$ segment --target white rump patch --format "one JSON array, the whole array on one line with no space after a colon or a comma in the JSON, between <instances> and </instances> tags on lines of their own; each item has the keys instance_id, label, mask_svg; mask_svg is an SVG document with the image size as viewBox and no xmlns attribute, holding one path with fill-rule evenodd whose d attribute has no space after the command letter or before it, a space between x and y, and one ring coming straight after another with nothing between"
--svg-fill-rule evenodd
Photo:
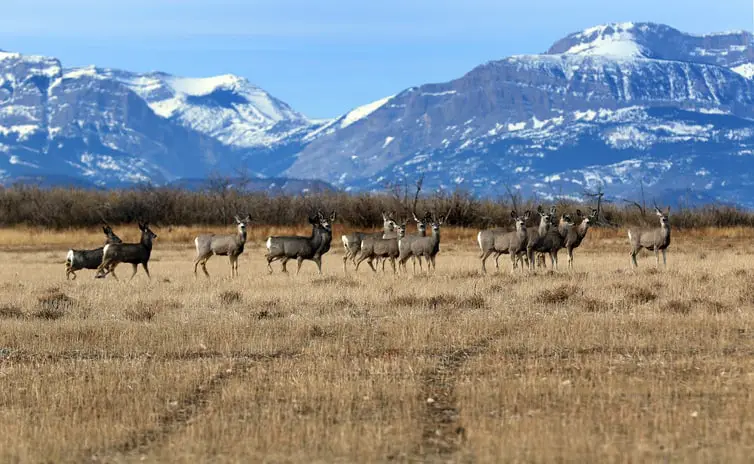
<instances>
[{"instance_id":1,"label":"white rump patch","mask_svg":"<svg viewBox=\"0 0 754 464\"><path fill-rule=\"evenodd\" d=\"M267 241L266 242L266 247L269 252L271 248L271 237L268 237Z\"/></svg>"},{"instance_id":2,"label":"white rump patch","mask_svg":"<svg viewBox=\"0 0 754 464\"><path fill-rule=\"evenodd\" d=\"M479 242L480 249L482 249L482 242L481 235L482 237L482 233L481 230L478 234L477 238L478 244ZM484 251L483 249L482 251Z\"/></svg>"},{"instance_id":3,"label":"white rump patch","mask_svg":"<svg viewBox=\"0 0 754 464\"><path fill-rule=\"evenodd\" d=\"M73 265L74 256L74 252L72 249L68 251L66 258L66 263Z\"/></svg>"}]
</instances>

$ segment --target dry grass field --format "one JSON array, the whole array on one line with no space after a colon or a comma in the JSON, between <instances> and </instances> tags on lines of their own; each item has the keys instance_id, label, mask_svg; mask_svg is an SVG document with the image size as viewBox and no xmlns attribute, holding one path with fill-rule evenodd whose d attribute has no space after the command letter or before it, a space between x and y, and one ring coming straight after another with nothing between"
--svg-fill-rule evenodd
<instances>
[{"instance_id":1,"label":"dry grass field","mask_svg":"<svg viewBox=\"0 0 754 464\"><path fill-rule=\"evenodd\" d=\"M444 235L435 275L375 275L363 266L359 275L343 276L340 242L324 259L324 277L310 261L299 276L266 273L262 239L271 230L256 226L240 262L240 277L230 281L228 259L214 257L207 264L213 280L192 276L192 228L158 228L149 281L142 271L129 283L130 265L119 267L121 281L92 279L93 271L80 271L77 281L65 281L63 258L69 245L96 245L103 240L98 231L37 232L26 229L0 231L0 455L0 462L563 462L745 462L754 455L754 232L746 229L674 231L667 270L655 271L653 258L642 255L639 271L630 271L624 232L592 230L576 256L575 270L510 275L508 257L501 258L502 274L481 275L473 231L450 230ZM137 230L115 228L124 239L136 239Z\"/></svg>"}]
</instances>

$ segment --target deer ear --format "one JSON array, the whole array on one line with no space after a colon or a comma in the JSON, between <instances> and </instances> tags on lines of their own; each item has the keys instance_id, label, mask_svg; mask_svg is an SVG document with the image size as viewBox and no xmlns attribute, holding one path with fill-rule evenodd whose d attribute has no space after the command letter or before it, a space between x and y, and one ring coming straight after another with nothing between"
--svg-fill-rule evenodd
<instances>
[{"instance_id":1,"label":"deer ear","mask_svg":"<svg viewBox=\"0 0 754 464\"><path fill-rule=\"evenodd\" d=\"M576 212L577 217L582 217L582 213L580 209L577 209Z\"/></svg>"},{"instance_id":2,"label":"deer ear","mask_svg":"<svg viewBox=\"0 0 754 464\"><path fill-rule=\"evenodd\" d=\"M544 211L542 206L540 205L538 205L537 210L538 213L542 214Z\"/></svg>"},{"instance_id":3,"label":"deer ear","mask_svg":"<svg viewBox=\"0 0 754 464\"><path fill-rule=\"evenodd\" d=\"M550 214L553 215L557 214L556 213L556 208L555 206L551 206L550 210Z\"/></svg>"},{"instance_id":4,"label":"deer ear","mask_svg":"<svg viewBox=\"0 0 754 464\"><path fill-rule=\"evenodd\" d=\"M336 216L337 216L335 211L332 211L330 218L330 221L333 222L336 220Z\"/></svg>"},{"instance_id":5,"label":"deer ear","mask_svg":"<svg viewBox=\"0 0 754 464\"><path fill-rule=\"evenodd\" d=\"M657 215L661 217L663 216L663 214L661 210L659 208L655 207L656 212L656 216Z\"/></svg>"},{"instance_id":6,"label":"deer ear","mask_svg":"<svg viewBox=\"0 0 754 464\"><path fill-rule=\"evenodd\" d=\"M237 214L236 216L235 214L234 218L237 224L240 224L242 222Z\"/></svg>"},{"instance_id":7,"label":"deer ear","mask_svg":"<svg viewBox=\"0 0 754 464\"><path fill-rule=\"evenodd\" d=\"M517 216L516 212L517 211L513 210L511 212L511 217L515 219Z\"/></svg>"},{"instance_id":8,"label":"deer ear","mask_svg":"<svg viewBox=\"0 0 754 464\"><path fill-rule=\"evenodd\" d=\"M669 205L666 209L666 210L665 214L668 215L669 215L670 211L670 207Z\"/></svg>"}]
</instances>

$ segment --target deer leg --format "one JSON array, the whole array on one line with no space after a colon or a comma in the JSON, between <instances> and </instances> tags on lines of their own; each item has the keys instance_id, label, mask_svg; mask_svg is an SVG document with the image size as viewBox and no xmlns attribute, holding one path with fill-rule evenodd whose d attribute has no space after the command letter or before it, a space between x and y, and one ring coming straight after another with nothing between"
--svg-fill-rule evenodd
<instances>
[{"instance_id":1,"label":"deer leg","mask_svg":"<svg viewBox=\"0 0 754 464\"><path fill-rule=\"evenodd\" d=\"M138 266L138 264L134 263L132 263L133 272L129 280L129 281L132 280L137 272Z\"/></svg>"},{"instance_id":2,"label":"deer leg","mask_svg":"<svg viewBox=\"0 0 754 464\"><path fill-rule=\"evenodd\" d=\"M636 259L636 255L638 251L637 249L633 249L633 247L630 253L630 259L631 267L634 268L638 268L638 264Z\"/></svg>"},{"instance_id":3,"label":"deer leg","mask_svg":"<svg viewBox=\"0 0 754 464\"><path fill-rule=\"evenodd\" d=\"M286 257L281 260L282 270L282 272L287 273L287 262L288 262L290 258Z\"/></svg>"},{"instance_id":4,"label":"deer leg","mask_svg":"<svg viewBox=\"0 0 754 464\"><path fill-rule=\"evenodd\" d=\"M663 266L666 267L667 267L666 252L668 250L664 249L662 250Z\"/></svg>"},{"instance_id":5,"label":"deer leg","mask_svg":"<svg viewBox=\"0 0 754 464\"><path fill-rule=\"evenodd\" d=\"M319 274L322 275L321 264L321 255L320 257L314 258L313 259L313 260L316 264L317 265Z\"/></svg>"},{"instance_id":6,"label":"deer leg","mask_svg":"<svg viewBox=\"0 0 754 464\"><path fill-rule=\"evenodd\" d=\"M270 257L268 255L267 258L267 266L270 274L274 273L273 272L273 270L271 266L271 261L272 261Z\"/></svg>"},{"instance_id":7,"label":"deer leg","mask_svg":"<svg viewBox=\"0 0 754 464\"><path fill-rule=\"evenodd\" d=\"M209 280L210 276L207 270L206 265L207 260L204 260L201 264L202 270L205 275Z\"/></svg>"},{"instance_id":8,"label":"deer leg","mask_svg":"<svg viewBox=\"0 0 754 464\"><path fill-rule=\"evenodd\" d=\"M555 271L557 271L559 270L558 263L558 254L557 252L553 252L552 257L553 255L554 264L553 266Z\"/></svg>"},{"instance_id":9,"label":"deer leg","mask_svg":"<svg viewBox=\"0 0 754 464\"><path fill-rule=\"evenodd\" d=\"M656 259L656 267L659 268L659 251L655 246L654 252Z\"/></svg>"},{"instance_id":10,"label":"deer leg","mask_svg":"<svg viewBox=\"0 0 754 464\"><path fill-rule=\"evenodd\" d=\"M482 270L486 275L486 268L485 264L486 260L492 252L492 250L485 250L480 257L481 261Z\"/></svg>"},{"instance_id":11,"label":"deer leg","mask_svg":"<svg viewBox=\"0 0 754 464\"><path fill-rule=\"evenodd\" d=\"M390 259L394 274L397 274L396 264L395 260L396 261L394 257L391 257Z\"/></svg>"},{"instance_id":12,"label":"deer leg","mask_svg":"<svg viewBox=\"0 0 754 464\"><path fill-rule=\"evenodd\" d=\"M297 259L297 268L296 275L298 275L300 271L303 262L303 258L299 256Z\"/></svg>"},{"instance_id":13,"label":"deer leg","mask_svg":"<svg viewBox=\"0 0 754 464\"><path fill-rule=\"evenodd\" d=\"M385 270L385 267L386 259L384 258L381 259L382 263L382 271L384 274Z\"/></svg>"},{"instance_id":14,"label":"deer leg","mask_svg":"<svg viewBox=\"0 0 754 464\"><path fill-rule=\"evenodd\" d=\"M145 262L141 264L145 272L148 277L149 280L151 280L151 276L148 268L148 264L149 263Z\"/></svg>"},{"instance_id":15,"label":"deer leg","mask_svg":"<svg viewBox=\"0 0 754 464\"><path fill-rule=\"evenodd\" d=\"M367 261L368 264L375 274L377 271L377 270L375 266L373 264L373 260L372 258L368 258ZM378 264L379 266L379 263Z\"/></svg>"},{"instance_id":16,"label":"deer leg","mask_svg":"<svg viewBox=\"0 0 754 464\"><path fill-rule=\"evenodd\" d=\"M496 252L495 258L495 264L496 272L500 273L499 266L499 259L502 254L503 253Z\"/></svg>"}]
</instances>

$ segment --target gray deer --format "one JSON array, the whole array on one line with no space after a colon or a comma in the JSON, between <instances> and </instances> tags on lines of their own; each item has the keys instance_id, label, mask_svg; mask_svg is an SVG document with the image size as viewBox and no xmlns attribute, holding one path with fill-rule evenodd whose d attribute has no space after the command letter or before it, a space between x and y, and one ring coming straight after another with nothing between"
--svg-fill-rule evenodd
<instances>
[{"instance_id":1,"label":"gray deer","mask_svg":"<svg viewBox=\"0 0 754 464\"><path fill-rule=\"evenodd\" d=\"M83 269L97 269L102 262L104 246L99 248L90 250L80 250L70 249L67 254L65 265L66 269L66 279L68 280L72 275L72 280L76 279L76 271ZM122 243L122 240L114 233L109 225L105 225L102 229L106 237L105 245L117 243ZM98 278L106 277L107 271L103 270L94 275Z\"/></svg>"},{"instance_id":2,"label":"gray deer","mask_svg":"<svg viewBox=\"0 0 754 464\"><path fill-rule=\"evenodd\" d=\"M361 244L364 239L368 237L374 237L387 238L391 236L394 232L396 225L395 221L387 213L383 212L382 214L383 220L383 230L380 232L350 232L352 233L342 235L341 237L345 252L343 258L343 262L344 272L347 272L347 261L350 259L356 266L356 259L359 253Z\"/></svg>"},{"instance_id":3,"label":"gray deer","mask_svg":"<svg viewBox=\"0 0 754 464\"><path fill-rule=\"evenodd\" d=\"M150 258L152 249L152 241L158 237L150 229L147 223L139 223L139 228L141 232L141 238L139 243L127 243L109 244L104 247L102 262L97 270L98 272L108 269L110 274L117 280L115 269L119 263L128 263L132 264L133 272L130 279L133 279L138 269L138 265L141 264L149 279L151 279L148 267L148 262Z\"/></svg>"},{"instance_id":4,"label":"gray deer","mask_svg":"<svg viewBox=\"0 0 754 464\"><path fill-rule=\"evenodd\" d=\"M557 227L550 228L545 235L537 237L533 242L529 242L527 246L527 252L529 259L530 270L534 271L536 266L535 258L534 254L549 254L552 268L558 270L558 254L560 249L564 248L569 233L573 225L572 221L569 215L563 214L558 223Z\"/></svg>"},{"instance_id":5,"label":"gray deer","mask_svg":"<svg viewBox=\"0 0 754 464\"><path fill-rule=\"evenodd\" d=\"M576 214L581 221L578 226L571 228L566 239L565 247L568 255L568 268L573 270L573 252L575 248L578 248L586 236L591 223L596 220L598 211L594 208L589 216L583 216L581 210L577 209Z\"/></svg>"},{"instance_id":6,"label":"gray deer","mask_svg":"<svg viewBox=\"0 0 754 464\"><path fill-rule=\"evenodd\" d=\"M332 238L332 223L336 218L336 213L332 212L328 219L319 211L315 217L309 217L309 222L312 226L312 232L309 237L297 236L269 236L266 242L267 252L265 256L267 260L269 272L273 272L271 262L281 259L282 271L287 273L286 264L291 259L297 259L297 275L304 260L311 260L316 263L320 274L322 274L321 265L322 256L329 251Z\"/></svg>"},{"instance_id":7,"label":"gray deer","mask_svg":"<svg viewBox=\"0 0 754 464\"><path fill-rule=\"evenodd\" d=\"M365 260L375 273L377 271L372 262L377 258L383 258L383 265L386 260L390 260L395 275L396 272L396 266L395 262L400 256L399 241L405 236L406 224L404 220L397 226L397 236L393 238L371 237L366 237L363 241L360 248L360 255L355 267L357 272L360 264Z\"/></svg>"},{"instance_id":8,"label":"gray deer","mask_svg":"<svg viewBox=\"0 0 754 464\"><path fill-rule=\"evenodd\" d=\"M667 267L666 255L666 251L671 241L671 233L669 223L669 219L670 207L668 206L664 214L655 203L655 211L660 221L660 227L656 228L637 228L629 229L628 234L629 241L631 248L630 255L632 267L636 268L638 265L636 258L637 253L643 248L653 251L655 254L657 267L659 267L659 253L662 251L663 265Z\"/></svg>"},{"instance_id":9,"label":"gray deer","mask_svg":"<svg viewBox=\"0 0 754 464\"><path fill-rule=\"evenodd\" d=\"M450 209L444 218L438 218L433 214L431 224L432 232L430 236L416 238L408 245L411 251L410 255L419 258L423 257L427 260L428 272L436 269L435 259L440 250L440 228L447 220L451 212ZM405 262L408 258L408 254L402 258L400 264L405 269Z\"/></svg>"},{"instance_id":10,"label":"gray deer","mask_svg":"<svg viewBox=\"0 0 754 464\"><path fill-rule=\"evenodd\" d=\"M197 275L197 268L200 264L203 271L207 278L210 277L206 267L206 263L213 255L224 256L228 256L231 267L231 278L238 275L238 258L243 253L247 237L247 225L251 222L251 218L248 213L243 220L236 216L234 217L237 227L237 234L231 235L223 235L207 234L197 236L194 241L196 249L196 256L194 262L194 274Z\"/></svg>"},{"instance_id":11,"label":"gray deer","mask_svg":"<svg viewBox=\"0 0 754 464\"><path fill-rule=\"evenodd\" d=\"M423 271L421 256L414 256L411 247L411 243L415 240L422 237L426 237L427 225L431 220L429 213L425 214L424 219L420 219L412 212L413 218L417 225L417 232L414 234L406 235L398 241L399 251L399 264L402 268L404 272L407 272L405 261L410 257L412 260L413 273L416 274L416 261L418 260L420 268Z\"/></svg>"},{"instance_id":12,"label":"gray deer","mask_svg":"<svg viewBox=\"0 0 754 464\"><path fill-rule=\"evenodd\" d=\"M553 218L556 213L556 207L551 205L549 212L545 212L540 204L536 210L540 217L540 221L538 226L531 227L527 227L527 250L524 259L532 271L537 266L532 251L532 247L546 236L551 227Z\"/></svg>"},{"instance_id":13,"label":"gray deer","mask_svg":"<svg viewBox=\"0 0 754 464\"><path fill-rule=\"evenodd\" d=\"M481 253L480 257L482 264L482 269L486 274L486 268L485 264L486 260L491 254L495 253L495 260L496 270L499 270L499 257L504 254L510 254L513 248L516 259L513 262L513 269L515 269L519 260L519 256L523 253L525 258L526 244L528 241L528 234L525 225L530 216L530 212L526 211L523 217L519 218L516 211L512 211L511 216L514 221L515 230L511 231L501 228L488 229L480 231L477 236L477 240L480 247ZM519 230L519 219L523 220L523 237L520 230ZM523 251L519 248L523 246Z\"/></svg>"}]
</instances>

